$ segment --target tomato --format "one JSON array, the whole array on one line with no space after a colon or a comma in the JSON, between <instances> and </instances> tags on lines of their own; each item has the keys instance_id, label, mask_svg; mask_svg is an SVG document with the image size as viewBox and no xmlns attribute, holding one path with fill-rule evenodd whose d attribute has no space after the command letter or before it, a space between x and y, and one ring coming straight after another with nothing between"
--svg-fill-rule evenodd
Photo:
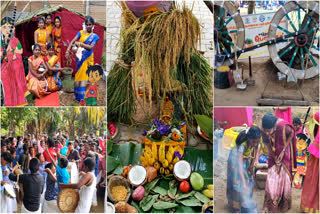
<instances>
[{"instance_id":1,"label":"tomato","mask_svg":"<svg viewBox=\"0 0 320 214\"><path fill-rule=\"evenodd\" d=\"M181 192L184 193L185 193L189 192L190 188L190 185L188 181L183 181L181 182L179 187Z\"/></svg>"}]
</instances>

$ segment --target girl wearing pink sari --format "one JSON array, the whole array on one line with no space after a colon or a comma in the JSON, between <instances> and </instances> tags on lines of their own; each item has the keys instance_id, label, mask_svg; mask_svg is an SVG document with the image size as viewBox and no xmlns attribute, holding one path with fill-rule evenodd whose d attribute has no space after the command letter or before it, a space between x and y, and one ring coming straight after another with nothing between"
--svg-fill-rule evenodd
<instances>
[{"instance_id":1,"label":"girl wearing pink sari","mask_svg":"<svg viewBox=\"0 0 320 214\"><path fill-rule=\"evenodd\" d=\"M25 98L29 93L26 83L26 77L25 79L24 69L22 61L22 54L23 50L21 44L17 38L12 36L7 47L6 56L2 62L1 67L1 78L3 85L5 97L4 104L6 106L23 106L28 104ZM2 36L0 48L1 48L1 59L3 55L5 43L7 42L10 29L13 24L13 20L8 17L4 17L1 21L1 32Z\"/></svg>"},{"instance_id":2,"label":"girl wearing pink sari","mask_svg":"<svg viewBox=\"0 0 320 214\"><path fill-rule=\"evenodd\" d=\"M285 212L291 208L291 186L293 178L293 173L296 169L297 165L295 156L296 152L296 141L294 128L286 121L276 117L271 114L265 114L262 120L263 133L262 134L263 140L268 148L269 153L268 156L268 173L265 190L264 209L265 212Z\"/></svg>"},{"instance_id":3,"label":"girl wearing pink sari","mask_svg":"<svg viewBox=\"0 0 320 214\"><path fill-rule=\"evenodd\" d=\"M301 198L301 205L300 207L302 212L309 213L319 213L319 111L315 113L309 126L310 127L311 123L314 127L313 130L313 134L315 138L313 143L309 146L308 150L310 154L307 167Z\"/></svg>"}]
</instances>

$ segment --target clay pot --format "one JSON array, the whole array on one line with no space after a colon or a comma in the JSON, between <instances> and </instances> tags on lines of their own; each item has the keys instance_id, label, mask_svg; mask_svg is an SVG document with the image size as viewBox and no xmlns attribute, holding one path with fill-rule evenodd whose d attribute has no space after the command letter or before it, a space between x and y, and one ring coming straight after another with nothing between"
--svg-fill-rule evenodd
<instances>
[{"instance_id":1,"label":"clay pot","mask_svg":"<svg viewBox=\"0 0 320 214\"><path fill-rule=\"evenodd\" d=\"M63 91L67 92L68 93L73 93L74 91L74 80L72 80L72 77L73 69L69 67L65 67L62 71L64 79L63 79L62 83L62 87Z\"/></svg>"}]
</instances>

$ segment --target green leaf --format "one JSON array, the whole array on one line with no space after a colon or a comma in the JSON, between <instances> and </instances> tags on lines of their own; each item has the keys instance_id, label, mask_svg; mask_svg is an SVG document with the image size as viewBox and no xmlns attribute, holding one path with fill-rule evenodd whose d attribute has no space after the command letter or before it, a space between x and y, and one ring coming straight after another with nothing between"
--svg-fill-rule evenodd
<instances>
[{"instance_id":1,"label":"green leaf","mask_svg":"<svg viewBox=\"0 0 320 214\"><path fill-rule=\"evenodd\" d=\"M192 207L180 205L178 206L177 207L175 212L178 213L196 213L196 212Z\"/></svg>"},{"instance_id":2,"label":"green leaf","mask_svg":"<svg viewBox=\"0 0 320 214\"><path fill-rule=\"evenodd\" d=\"M143 211L147 212L147 211L151 209L151 207L152 207L159 196L158 194L156 195L152 195L154 196L149 195L144 197L140 202L140 204L139 204Z\"/></svg>"},{"instance_id":3,"label":"green leaf","mask_svg":"<svg viewBox=\"0 0 320 214\"><path fill-rule=\"evenodd\" d=\"M152 207L151 213L167 213L167 211L165 210L160 210L153 208Z\"/></svg>"},{"instance_id":4,"label":"green leaf","mask_svg":"<svg viewBox=\"0 0 320 214\"><path fill-rule=\"evenodd\" d=\"M192 196L195 194L195 191L191 191L191 192L184 194L181 195L176 199L179 200L191 197Z\"/></svg>"},{"instance_id":5,"label":"green leaf","mask_svg":"<svg viewBox=\"0 0 320 214\"><path fill-rule=\"evenodd\" d=\"M141 144L137 144L130 142L126 142L128 143L120 144L114 144L112 148L112 151L110 155L112 156L122 164L122 166L127 166L131 164L132 165L140 164L139 156L142 154L142 149L143 145Z\"/></svg>"},{"instance_id":6,"label":"green leaf","mask_svg":"<svg viewBox=\"0 0 320 214\"><path fill-rule=\"evenodd\" d=\"M175 180L173 180L169 182L169 191L174 197L176 195L177 191L177 181Z\"/></svg>"},{"instance_id":7,"label":"green leaf","mask_svg":"<svg viewBox=\"0 0 320 214\"><path fill-rule=\"evenodd\" d=\"M131 205L137 209L139 213L144 213L144 212L141 208L138 203L133 200L132 199Z\"/></svg>"},{"instance_id":8,"label":"green leaf","mask_svg":"<svg viewBox=\"0 0 320 214\"><path fill-rule=\"evenodd\" d=\"M191 207L202 206L202 204L199 200L195 198L190 198L192 199L187 199L179 201L177 202L182 204L183 204L183 205Z\"/></svg>"},{"instance_id":9,"label":"green leaf","mask_svg":"<svg viewBox=\"0 0 320 214\"><path fill-rule=\"evenodd\" d=\"M201 115L194 115L195 118L197 122L200 127L201 130L207 135L211 142L212 140L213 142L213 119L208 117L209 116Z\"/></svg>"},{"instance_id":10,"label":"green leaf","mask_svg":"<svg viewBox=\"0 0 320 214\"><path fill-rule=\"evenodd\" d=\"M148 183L144 186L145 190L145 195L148 195L151 189L153 189L157 183L160 179L161 178L157 178L155 179L149 183Z\"/></svg>"},{"instance_id":11,"label":"green leaf","mask_svg":"<svg viewBox=\"0 0 320 214\"><path fill-rule=\"evenodd\" d=\"M208 198L203 194L199 192L196 192L194 195L194 197L201 201L202 203L206 203L210 201L210 199Z\"/></svg>"},{"instance_id":12,"label":"green leaf","mask_svg":"<svg viewBox=\"0 0 320 214\"><path fill-rule=\"evenodd\" d=\"M107 140L107 152L108 156L112 151L113 145L113 140Z\"/></svg>"},{"instance_id":13,"label":"green leaf","mask_svg":"<svg viewBox=\"0 0 320 214\"><path fill-rule=\"evenodd\" d=\"M166 202L160 201L162 202L157 202L153 204L153 207L156 209L161 210L173 208L178 206L178 205L174 203Z\"/></svg>"},{"instance_id":14,"label":"green leaf","mask_svg":"<svg viewBox=\"0 0 320 214\"><path fill-rule=\"evenodd\" d=\"M167 194L167 190L159 186L157 186L153 188L152 191L161 195L162 196L168 195Z\"/></svg>"},{"instance_id":15,"label":"green leaf","mask_svg":"<svg viewBox=\"0 0 320 214\"><path fill-rule=\"evenodd\" d=\"M120 175L123 173L123 167L120 163L112 172L113 174Z\"/></svg>"},{"instance_id":16,"label":"green leaf","mask_svg":"<svg viewBox=\"0 0 320 214\"><path fill-rule=\"evenodd\" d=\"M115 159L114 157L107 155L107 173L111 172L120 165L120 162Z\"/></svg>"}]
</instances>

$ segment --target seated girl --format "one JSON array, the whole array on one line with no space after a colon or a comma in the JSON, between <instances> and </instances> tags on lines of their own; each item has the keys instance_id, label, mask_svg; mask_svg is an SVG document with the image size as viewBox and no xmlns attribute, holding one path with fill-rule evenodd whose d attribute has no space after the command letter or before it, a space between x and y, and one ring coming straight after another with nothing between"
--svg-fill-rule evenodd
<instances>
[{"instance_id":1,"label":"seated girl","mask_svg":"<svg viewBox=\"0 0 320 214\"><path fill-rule=\"evenodd\" d=\"M46 77L48 84L48 91L53 92L60 90L61 86L61 81L60 77L62 69L60 65L59 59L55 54L55 48L53 43L49 43L47 46L47 51L48 55L44 57L44 60L46 65L48 69L48 73L47 73Z\"/></svg>"},{"instance_id":2,"label":"seated girl","mask_svg":"<svg viewBox=\"0 0 320 214\"><path fill-rule=\"evenodd\" d=\"M27 83L28 90L31 92L38 98L45 95L49 94L51 93L47 91L47 82L45 76L47 72L47 68L45 64L43 59L40 56L41 51L41 47L39 44L35 44L34 46L33 44L33 55L28 58L28 64L29 72L26 79Z\"/></svg>"}]
</instances>

